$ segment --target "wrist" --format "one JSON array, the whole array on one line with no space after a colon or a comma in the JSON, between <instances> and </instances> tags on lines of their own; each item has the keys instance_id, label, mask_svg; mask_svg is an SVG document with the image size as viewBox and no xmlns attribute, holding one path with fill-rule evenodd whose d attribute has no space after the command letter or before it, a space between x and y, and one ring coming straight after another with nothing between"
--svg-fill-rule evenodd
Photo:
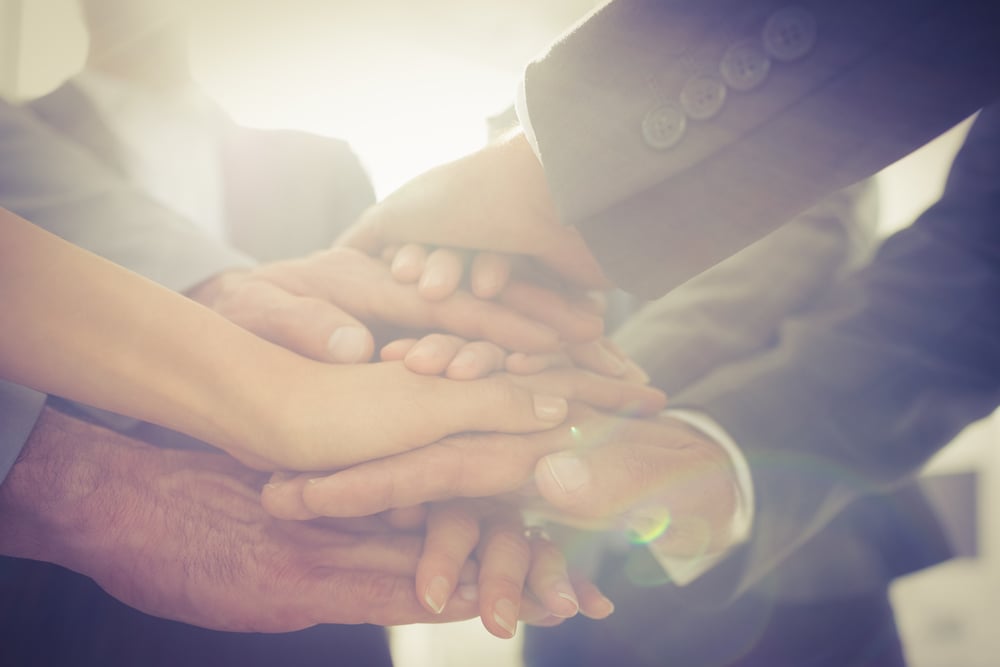
<instances>
[{"instance_id":1,"label":"wrist","mask_svg":"<svg viewBox=\"0 0 1000 667\"><path fill-rule=\"evenodd\" d=\"M120 502L88 512L87 508L101 503L108 493L108 482L113 476L113 470L128 463L129 451L111 447L111 441L133 442L124 437L102 428L73 418L45 406L18 459L0 488L0 554L50 562L80 571L77 555L89 548L87 543L97 539L106 539L119 522L113 517L132 503Z\"/></svg>"}]
</instances>

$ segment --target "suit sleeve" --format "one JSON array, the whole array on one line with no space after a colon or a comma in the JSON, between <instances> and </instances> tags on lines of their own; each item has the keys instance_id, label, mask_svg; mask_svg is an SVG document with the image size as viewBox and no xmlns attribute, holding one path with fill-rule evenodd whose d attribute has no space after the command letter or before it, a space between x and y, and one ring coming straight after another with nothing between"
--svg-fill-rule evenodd
<instances>
[{"instance_id":1,"label":"suit sleeve","mask_svg":"<svg viewBox=\"0 0 1000 667\"><path fill-rule=\"evenodd\" d=\"M755 484L755 531L743 554L742 586L764 574L829 521L851 499L911 475L968 424L991 413L1000 402L1000 231L996 218L1000 205L1000 107L982 111L955 161L943 197L908 228L886 241L872 265L834 290L819 310L784 327L780 344L770 353L709 377L675 398L675 404L700 406L726 428L745 452Z\"/></svg>"},{"instance_id":2,"label":"suit sleeve","mask_svg":"<svg viewBox=\"0 0 1000 667\"><path fill-rule=\"evenodd\" d=\"M866 181L830 196L793 221L645 307L615 332L615 339L625 352L649 373L654 384L672 395L697 381L712 370L761 352L773 344L782 321L804 310L846 274L871 257L877 210L874 181Z\"/></svg>"},{"instance_id":3,"label":"suit sleeve","mask_svg":"<svg viewBox=\"0 0 1000 667\"><path fill-rule=\"evenodd\" d=\"M554 199L566 223L577 225L612 279L620 286L647 297L659 296L759 238L830 193L873 174L996 99L1000 85L1000 4L988 0L802 0L794 5L782 0L615 0L580 25L527 68L524 81L528 118Z\"/></svg>"},{"instance_id":4,"label":"suit sleeve","mask_svg":"<svg viewBox=\"0 0 1000 667\"><path fill-rule=\"evenodd\" d=\"M178 291L185 291L221 271L251 265L251 260L242 254L205 237L190 223L177 217L119 181L77 146L58 137L23 111L0 102L0 205L76 244ZM45 396L22 387L0 382L0 474L5 476L24 444L45 400ZM123 426L135 423L129 420L116 425Z\"/></svg>"},{"instance_id":5,"label":"suit sleeve","mask_svg":"<svg viewBox=\"0 0 1000 667\"><path fill-rule=\"evenodd\" d=\"M223 270L252 265L252 260L241 253L206 237L193 224L175 215L120 180L78 146L47 129L25 111L0 103L0 205L71 242L179 292L183 292Z\"/></svg>"}]
</instances>

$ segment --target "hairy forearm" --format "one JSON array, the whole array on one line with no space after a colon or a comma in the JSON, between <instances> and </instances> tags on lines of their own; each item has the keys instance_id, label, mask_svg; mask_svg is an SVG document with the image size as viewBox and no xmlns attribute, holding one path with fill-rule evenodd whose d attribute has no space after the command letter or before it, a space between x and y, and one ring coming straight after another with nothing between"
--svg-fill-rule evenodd
<instances>
[{"instance_id":1,"label":"hairy forearm","mask_svg":"<svg viewBox=\"0 0 1000 667\"><path fill-rule=\"evenodd\" d=\"M0 374L6 379L47 392L167 426L225 447L232 446L252 430L261 386L279 370L285 371L302 361L293 355L270 345L219 316L185 298L54 237L5 211L0 214L3 242L0 246L0 297L6 314L0 326Z\"/></svg>"}]
</instances>

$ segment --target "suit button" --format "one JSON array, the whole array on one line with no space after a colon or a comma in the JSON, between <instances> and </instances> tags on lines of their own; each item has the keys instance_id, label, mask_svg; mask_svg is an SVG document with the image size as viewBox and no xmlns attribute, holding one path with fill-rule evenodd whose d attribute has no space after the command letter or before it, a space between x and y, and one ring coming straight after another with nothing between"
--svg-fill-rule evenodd
<instances>
[{"instance_id":1,"label":"suit button","mask_svg":"<svg viewBox=\"0 0 1000 667\"><path fill-rule=\"evenodd\" d=\"M767 21L763 29L762 36L765 51L774 59L783 62L790 62L800 59L810 52L816 42L817 24L814 15L806 9L796 6L789 6L775 12Z\"/></svg>"},{"instance_id":2,"label":"suit button","mask_svg":"<svg viewBox=\"0 0 1000 667\"><path fill-rule=\"evenodd\" d=\"M686 124L686 118L683 112L676 106L672 104L664 104L648 111L642 122L642 133L646 144L655 149L664 150L671 148L679 142L685 132Z\"/></svg>"},{"instance_id":3,"label":"suit button","mask_svg":"<svg viewBox=\"0 0 1000 667\"><path fill-rule=\"evenodd\" d=\"M728 86L736 90L744 92L749 91L761 85L768 75L771 61L767 55L754 42L745 41L736 44L729 48L723 57L720 67L720 71L723 79Z\"/></svg>"},{"instance_id":4,"label":"suit button","mask_svg":"<svg viewBox=\"0 0 1000 667\"><path fill-rule=\"evenodd\" d=\"M683 110L692 118L699 120L709 119L717 114L721 109L725 100L726 88L722 82L715 78L704 76L697 76L685 82L680 93L680 100Z\"/></svg>"}]
</instances>

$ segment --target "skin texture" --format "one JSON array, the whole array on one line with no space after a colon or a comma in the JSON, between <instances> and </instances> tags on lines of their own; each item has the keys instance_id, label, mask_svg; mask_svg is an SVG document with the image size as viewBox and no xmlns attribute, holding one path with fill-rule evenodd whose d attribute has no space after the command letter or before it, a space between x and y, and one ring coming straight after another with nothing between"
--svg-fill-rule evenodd
<instances>
[{"instance_id":1,"label":"skin texture","mask_svg":"<svg viewBox=\"0 0 1000 667\"><path fill-rule=\"evenodd\" d=\"M575 405L566 424L544 433L525 435L477 434L451 437L429 446L356 466L325 477L297 476L264 486L262 498L266 509L278 516L303 519L319 516L364 516L388 509L455 497L481 497L516 492L522 504L561 522L593 528L625 528L623 514L635 523L658 518L667 510L673 527L657 547L667 555L688 556L716 550L728 543L730 522L735 510L735 473L728 455L718 444L683 423L668 417L638 419L611 415Z\"/></svg>"},{"instance_id":2,"label":"skin texture","mask_svg":"<svg viewBox=\"0 0 1000 667\"><path fill-rule=\"evenodd\" d=\"M295 630L321 622L390 624L454 620L476 615L476 603L452 599L443 615L427 612L415 595L414 577L423 542L421 535L378 532L371 521L295 523L277 521L263 511L257 498L263 476L222 455L197 452L160 450L46 408L21 456L0 489L0 547L4 554L53 562L89 576L119 600L150 614L219 630L275 632Z\"/></svg>"},{"instance_id":3,"label":"skin texture","mask_svg":"<svg viewBox=\"0 0 1000 667\"><path fill-rule=\"evenodd\" d=\"M636 401L646 405L662 404L662 395L647 388L626 386L612 378L569 374L561 369L528 377L496 375L467 382L414 374L401 363L339 365L316 362L269 343L203 307L59 239L10 214L0 213L4 242L0 247L0 287L7 316L0 325L4 343L0 350L0 375L15 382L175 429L221 447L244 463L263 469L328 470L435 442L453 433L501 430L523 432L554 427L565 418L567 399L579 398L610 409ZM262 300L246 295L258 287L236 290L242 313L296 334L303 311L291 315L280 307L256 311L250 306ZM386 272L382 285L401 288ZM308 306L320 302L296 297ZM216 297L228 304L225 290ZM428 304L413 293L413 302ZM64 271L47 270L54 263Z\"/></svg>"},{"instance_id":4,"label":"skin texture","mask_svg":"<svg viewBox=\"0 0 1000 667\"><path fill-rule=\"evenodd\" d=\"M420 175L368 210L354 227L343 235L337 243L378 255L386 246L413 243L526 255L553 274L577 287L591 289L608 287L608 281L577 231L559 221L540 163L522 133L517 133L474 153Z\"/></svg>"}]
</instances>

